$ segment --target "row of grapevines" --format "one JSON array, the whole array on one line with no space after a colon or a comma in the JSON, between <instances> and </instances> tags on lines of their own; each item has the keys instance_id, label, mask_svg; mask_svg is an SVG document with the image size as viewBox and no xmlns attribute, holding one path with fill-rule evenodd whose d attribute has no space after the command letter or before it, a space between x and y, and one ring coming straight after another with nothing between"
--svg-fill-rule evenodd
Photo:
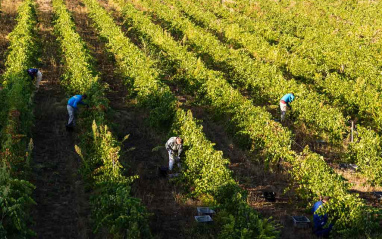
<instances>
[{"instance_id":1,"label":"row of grapevines","mask_svg":"<svg viewBox=\"0 0 382 239\"><path fill-rule=\"evenodd\" d=\"M109 52L113 54L117 62L120 73L130 81L134 81L132 84L137 91L141 101L147 101L158 100L156 103L168 108L160 113L174 112L172 119L168 119L173 122L172 132L182 136L184 139L184 145L188 148L185 154L184 168L180 180L184 186L194 187L194 196L209 195L213 197L230 185L235 188L237 197L242 192L232 178L230 171L226 167L228 160L223 158L222 152L214 150L213 145L204 135L201 127L196 124L195 120L190 112L185 112L181 109L175 110L174 106L176 101L169 88L160 81L158 71L152 67L154 63L151 59L146 56L133 44L123 34L120 28L116 26L112 19L96 0L83 0L89 10L89 15L93 19L100 34L106 41ZM261 236L265 238L274 238L278 233L269 221L260 219L258 214L246 204L245 198L240 198L233 204L229 202L229 206L221 204L219 200L215 200L227 214L228 222L234 224L232 227L226 228L223 226L221 233L223 236L228 230L238 235L245 233L249 236ZM157 98L151 91L154 90L162 93L171 96L172 101L168 103L167 98ZM237 211L228 209L237 207L248 216L247 222L243 215L238 215ZM156 106L150 105L145 105L149 110ZM224 221L223 225L228 225Z\"/></svg>"},{"instance_id":2,"label":"row of grapevines","mask_svg":"<svg viewBox=\"0 0 382 239\"><path fill-rule=\"evenodd\" d=\"M251 28L259 22L265 23L271 26L272 31L278 32L277 37L278 43L284 47L290 45L290 51L300 55L311 54L306 58L323 70L333 69L344 73L351 78L364 77L381 77L376 64L379 61L374 62L376 55L374 50L369 49L376 45L373 41L369 42L368 39L374 35L373 30L376 22L365 24L366 11L376 12L374 4L354 4L349 1L332 4L327 2L317 1L306 2L302 1L297 4L292 5L290 1L286 1L281 4L260 1L256 3L262 8L263 13L261 17L256 14L248 14L256 17L257 21L253 21L241 13L241 18L246 20L242 26L244 26L248 23ZM246 1L236 1L238 5L233 8L240 12L253 7ZM284 42L284 36L297 38L292 44ZM217 1L211 0L204 0L205 4L217 3ZM309 41L309 50L300 46L308 44ZM227 15L235 15L235 13L225 11ZM362 24L358 23L361 18ZM341 8L337 4L343 5ZM218 7L218 4L213 5Z\"/></svg>"},{"instance_id":3,"label":"row of grapevines","mask_svg":"<svg viewBox=\"0 0 382 239\"><path fill-rule=\"evenodd\" d=\"M81 141L80 146L76 146L76 150L83 160L83 171L89 180L94 192L91 197L92 213L92 218L94 226L94 232L98 233L102 229L106 229L110 235L116 238L150 238L151 236L147 219L148 215L145 208L141 204L140 200L131 196L131 185L136 176L127 177L123 175L123 168L119 161L120 142L118 142L109 130L106 124L105 111L109 109L108 102L104 94L104 89L91 65L91 57L78 33L76 33L74 24L62 0L54 0L53 3L54 12L56 17L54 28L59 40L63 57L64 66L66 71L62 84L66 87L68 95L88 93L88 99L91 109L81 114L81 119L79 125Z\"/></svg>"},{"instance_id":4,"label":"row of grapevines","mask_svg":"<svg viewBox=\"0 0 382 239\"><path fill-rule=\"evenodd\" d=\"M295 167L299 169L295 171L295 181L300 184L300 189L305 189L298 192L301 197L307 199L318 198L319 195L329 195L335 197L334 201L340 201L331 208L332 214L338 216L337 231L340 232L344 229L351 228L345 232L360 230L358 233L367 233L367 230L361 230L359 225L375 225L373 220L365 221L364 224L360 223L365 208L370 211L373 209L367 207L357 196L352 195L347 192L348 185L334 173L318 155L310 153L306 155L300 156L295 161L293 152L289 152L288 161ZM130 4L126 4L124 0L120 0L119 3L123 8L124 19L129 23L128 27L135 29L138 34L166 53L166 57L179 66L180 70L187 73L181 77L185 77L195 81L197 81L188 85L202 85L209 92L218 92L221 96L228 92L225 87L219 87L223 90L221 92L204 81L211 81L215 77L220 76L210 71L199 61L183 47L178 44L158 26L152 23L149 18L142 13L134 9ZM309 181L298 176L298 173L302 174L304 172L310 172L312 180ZM314 167L315 160L308 160L313 158L320 161L319 170L312 171L310 167ZM349 202L357 201L356 207L343 207ZM306 167L297 167L303 162L306 157ZM323 190L326 189L336 189L341 188L340 194L335 190ZM224 101L223 97L219 98L214 98L218 101ZM273 132L268 132L268 137L272 137ZM231 200L231 196L224 199ZM224 79L220 79L219 82L224 82ZM348 214L355 215L349 218ZM333 177L338 180L332 180ZM276 145L273 147L281 147Z\"/></svg>"},{"instance_id":5,"label":"row of grapevines","mask_svg":"<svg viewBox=\"0 0 382 239\"><path fill-rule=\"evenodd\" d=\"M295 158L291 161L292 167L290 173L298 184L296 190L299 196L307 200L311 200L312 198L316 198L320 195L327 195L331 197L327 210L329 214L329 219L334 225L334 230L336 234L342 238L356 238L363 237L372 238L382 233L379 223L382 217L382 210L366 205L363 199L360 199L358 195L349 193L351 184L345 182L343 178L334 172L332 168L327 165L322 156L312 153L306 148L300 156Z\"/></svg>"},{"instance_id":6,"label":"row of grapevines","mask_svg":"<svg viewBox=\"0 0 382 239\"><path fill-rule=\"evenodd\" d=\"M375 90L358 81L354 84L352 81L336 80L341 76L335 73L329 75L323 80L315 79L315 84L320 86L325 85L325 91L329 92L336 100L347 102L349 107L348 112L353 108L358 108L358 115L363 115L363 118L372 118L376 124L382 123L380 115L382 111L378 110L381 105L378 95ZM257 41L258 37L242 28L237 24L224 23L224 19L218 19L209 13L201 10L200 8L190 2L187 2L187 9L183 4L187 1L182 1L177 3L191 16L198 21L201 22L221 34L224 34L231 44L231 42L245 46L249 51L258 52L256 49L264 50L264 52L272 52L272 50L267 51L267 43L263 43L264 39ZM362 128L358 135L358 139L348 147L345 157L346 159L358 164L362 173L366 176L371 183L381 184L379 174L382 169L378 155L382 154L380 143L370 145L369 142L377 142L379 138L373 131ZM227 17L230 17L232 22L238 21L244 18L243 16L236 16L232 13L227 12ZM249 20L246 25L247 26L255 24ZM212 4L206 4L206 6L212 7ZM302 69L301 65L295 69ZM311 69L313 67L306 67Z\"/></svg>"},{"instance_id":7,"label":"row of grapevines","mask_svg":"<svg viewBox=\"0 0 382 239\"><path fill-rule=\"evenodd\" d=\"M196 124L189 110L187 113L182 110L178 110L173 124L172 131L175 135L181 135L184 139L184 146L187 147L185 163L186 168L182 174L185 180L185 185L195 188L195 194L208 190L213 198L215 204L219 209L217 222L221 227L219 234L219 238L265 238L269 239L278 237L279 232L275 228L269 219L263 218L252 208L247 204L247 192L239 187L239 186L233 179L230 172L225 166L229 161L223 158L222 151L217 151L213 148L214 144L209 141L204 135L202 127ZM224 167L218 167L223 164Z\"/></svg>"},{"instance_id":8,"label":"row of grapevines","mask_svg":"<svg viewBox=\"0 0 382 239\"><path fill-rule=\"evenodd\" d=\"M178 9L174 7L170 8L159 1L135 1L135 4L142 5L148 12L164 22L165 27L175 34L179 34L183 36L183 42L193 47L195 51L201 55L208 55L211 59L213 66L217 67L225 71L234 82L244 88L248 89L252 92L252 96L256 102L269 102L277 105L282 95L288 92L294 92L298 99L293 103L294 111L297 116L299 123L305 123L312 132L313 135L326 134L332 142L340 143L343 138L346 131L345 123L345 119L338 110L324 103L326 99L312 90L302 84L298 84L295 80L285 80L277 68L252 59L246 54L239 50L230 49L226 47L214 36L203 29L195 26L192 22L182 16Z\"/></svg>"},{"instance_id":9,"label":"row of grapevines","mask_svg":"<svg viewBox=\"0 0 382 239\"><path fill-rule=\"evenodd\" d=\"M381 157L382 147L382 143L381 136L372 131L366 129L360 126L357 126L357 130L354 138L354 142L350 143L344 156L344 159L349 162L357 164L359 166L359 170L372 185L382 185L382 161Z\"/></svg>"},{"instance_id":10,"label":"row of grapevines","mask_svg":"<svg viewBox=\"0 0 382 239\"><path fill-rule=\"evenodd\" d=\"M33 108L32 99L34 87L26 71L29 67L33 67L36 62L37 49L36 26L36 20L35 7L32 0L26 0L18 7L18 13L17 24L13 31L8 36L10 43L5 65L6 70L2 78L3 88L1 92L1 106L0 125L1 129L0 180L0 238L6 238L10 237L19 238L26 238L31 236L35 233L27 227L30 222L29 207L35 203L31 197L32 192L35 187L25 179L28 177L30 156L33 145L30 136L33 123Z\"/></svg>"},{"instance_id":11,"label":"row of grapevines","mask_svg":"<svg viewBox=\"0 0 382 239\"><path fill-rule=\"evenodd\" d=\"M380 34L376 22L377 10L380 4L362 2L338 1L333 3L329 2L315 1L304 1L298 2L286 1L280 3L265 1L250 2L246 1L236 1L235 4L226 4L239 12L242 12L256 19L251 24L268 25L265 36L274 35L273 39L280 47L287 47L291 52L295 52L298 55L306 55L308 60L322 70L332 70L339 71L354 79L361 77L380 88L382 81L382 77L379 70L381 63L381 59L379 55L375 54L380 48L378 41ZM367 24L364 19L374 19ZM213 1L215 6L219 5L217 1ZM212 1L207 0L210 5Z\"/></svg>"},{"instance_id":12,"label":"row of grapevines","mask_svg":"<svg viewBox=\"0 0 382 239\"><path fill-rule=\"evenodd\" d=\"M256 42L250 33L246 32L236 24L232 24L226 23L221 19L216 18L208 12L204 11L199 7L191 2L187 1L178 1L166 0L178 5L188 14L194 19L210 27L219 33L224 34L231 41L238 43L238 42L249 49L254 50L255 46L259 45L257 41ZM377 155L382 153L379 144L367 145L370 141L375 142L378 136L373 131L362 128L360 134L362 134L363 139L352 144L347 150L346 157L360 166L360 171L368 178L370 182L380 184L379 174L382 169L378 156L364 158L365 153L369 154L371 153L364 150L373 148L372 152ZM378 107L372 107L381 104L379 100L374 98L378 95L371 92L373 92L360 87L355 91L344 82L332 81L334 74L333 74L324 80L324 84L326 84L329 89L337 90L340 94L339 98L344 98L351 95L357 95L358 91L364 90L362 95L366 100L353 99L351 106L352 105L358 105L360 108L360 113L364 114L360 105L361 105L369 111L378 112ZM374 113L372 118L377 119ZM373 104L368 103L372 100ZM265 45L262 46L266 49Z\"/></svg>"},{"instance_id":13,"label":"row of grapevines","mask_svg":"<svg viewBox=\"0 0 382 239\"><path fill-rule=\"evenodd\" d=\"M177 102L169 87L162 83L160 79L158 70L153 67L154 63L151 59L144 55L144 53L127 38L124 35L119 27L115 24L113 20L101 6L94 0L84 0L85 3L89 10L89 15L93 20L100 36L106 40L107 50L114 55L118 68L119 73L124 77L127 85L132 85L137 92L138 97L138 102L155 102L155 104L149 105L145 104L144 107L150 110L150 114L154 114L158 117L162 118L167 117L167 122L156 126L161 127L166 126L171 124L176 112L176 107ZM208 193L215 190L214 186L209 187L205 183L194 190L199 193ZM217 162L212 156L210 162L216 162L216 166L224 171L225 165L225 160L222 160L220 167ZM211 185L218 185L221 181L220 177L216 177L217 182L210 181ZM167 97L158 97L156 92L159 92ZM159 104L163 109L160 111L155 111ZM194 180L197 175L193 175L190 179ZM165 114L163 116L156 114ZM227 175L222 178L226 179ZM206 159L211 158L206 156Z\"/></svg>"},{"instance_id":14,"label":"row of grapevines","mask_svg":"<svg viewBox=\"0 0 382 239\"><path fill-rule=\"evenodd\" d=\"M137 10L130 4L124 4L124 1L119 1L123 9L124 16L126 21L130 22L130 26L137 30L141 35L158 48L166 53L166 58L179 68L180 75L176 77L186 84L189 89L196 91L196 95L204 100L206 104L214 108L217 113L228 115L231 119L231 125L235 130L236 134L235 137L244 145L263 156L265 164L276 164L281 160L289 155L291 134L284 129L280 124L275 122L271 119L271 115L262 108L253 106L252 102L241 95L239 91L230 86L219 72L210 70L192 53L187 51L186 47L181 46L169 35L163 32L162 28L152 23L149 18Z\"/></svg>"},{"instance_id":15,"label":"row of grapevines","mask_svg":"<svg viewBox=\"0 0 382 239\"><path fill-rule=\"evenodd\" d=\"M289 53L287 49L280 46L271 45L265 38L254 32L256 22L251 19L222 10L221 11L225 12L224 18L218 18L211 12L206 11L195 3L183 1L176 1L188 15L204 26L225 37L227 43L237 45L244 48L257 59L265 61L277 65L280 69L285 68L296 77L304 77L310 81L315 89L326 94L333 100L332 104L336 105L348 114L353 115L364 121L362 125L370 125L380 130L382 125L382 113L380 99L382 98L380 94L374 86L369 84L364 79L353 80L349 80L337 72L330 73L328 68L325 71L325 78L322 73L323 69L308 56L293 54ZM208 8L217 9L216 5L206 4L212 1L206 0L205 6ZM244 23L243 28L239 23L240 21Z\"/></svg>"},{"instance_id":16,"label":"row of grapevines","mask_svg":"<svg viewBox=\"0 0 382 239\"><path fill-rule=\"evenodd\" d=\"M362 171L366 176L372 178L372 179L376 179L378 174L374 173L374 176L372 171L368 170L366 171ZM360 151L354 151L355 148L353 147L348 149L350 154L354 154L363 153ZM359 146L357 147L364 147L363 143L365 142L363 141L359 141L355 143ZM309 111L308 113L304 112L306 115L316 114L316 112L313 112ZM306 100L304 103L302 103L303 106L309 109L310 108L303 104L305 103L307 104ZM374 162L371 164L376 165L380 165L376 163L378 162ZM329 118L332 116L329 114L325 117ZM302 99L298 99L299 103L301 104ZM368 135L369 136L373 135L371 131ZM221 51L219 51L218 54L221 54ZM374 158L370 160L377 160ZM359 158L363 154L360 154ZM198 34L196 33L195 33L194 36ZM317 112L318 116L316 117L319 117L319 115ZM368 136L369 140L371 140L373 139L370 139ZM211 43L210 41L209 46ZM378 172L376 171L375 171L373 172ZM200 36L203 37L205 36ZM310 96L312 95L311 93ZM362 162L361 160L360 163ZM363 165L366 166L368 165ZM319 106L321 106L320 104ZM332 110L334 110L333 108ZM379 169L378 167L377 169Z\"/></svg>"}]
</instances>

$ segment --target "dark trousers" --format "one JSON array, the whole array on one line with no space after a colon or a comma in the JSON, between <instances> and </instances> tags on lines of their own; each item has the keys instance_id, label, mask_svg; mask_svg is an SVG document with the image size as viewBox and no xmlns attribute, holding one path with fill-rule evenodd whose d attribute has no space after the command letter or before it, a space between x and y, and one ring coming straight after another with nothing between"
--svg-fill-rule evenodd
<instances>
[{"instance_id":1,"label":"dark trousers","mask_svg":"<svg viewBox=\"0 0 382 239\"><path fill-rule=\"evenodd\" d=\"M313 231L316 236L321 237L325 237L325 238L329 237L330 232L332 229L333 225L331 223L328 228L321 228L323 227L318 228L314 228L314 230Z\"/></svg>"}]
</instances>

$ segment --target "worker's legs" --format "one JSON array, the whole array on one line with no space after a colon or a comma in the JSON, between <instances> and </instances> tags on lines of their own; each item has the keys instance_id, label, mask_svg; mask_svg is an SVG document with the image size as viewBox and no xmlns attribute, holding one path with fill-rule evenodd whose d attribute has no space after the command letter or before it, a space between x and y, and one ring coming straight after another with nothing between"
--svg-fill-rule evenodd
<instances>
[{"instance_id":1,"label":"worker's legs","mask_svg":"<svg viewBox=\"0 0 382 239\"><path fill-rule=\"evenodd\" d=\"M179 159L179 157L175 157L175 160L179 169L181 169L180 157Z\"/></svg>"},{"instance_id":2,"label":"worker's legs","mask_svg":"<svg viewBox=\"0 0 382 239\"><path fill-rule=\"evenodd\" d=\"M314 231L316 232L313 232L317 235L315 236L326 238L328 238L330 234L331 229L332 231L333 224L330 224L328 228L321 228Z\"/></svg>"},{"instance_id":3,"label":"worker's legs","mask_svg":"<svg viewBox=\"0 0 382 239\"><path fill-rule=\"evenodd\" d=\"M169 160L169 169L170 171L173 169L174 161L175 163L174 156L175 155L173 155L171 150L168 150Z\"/></svg>"},{"instance_id":4,"label":"worker's legs","mask_svg":"<svg viewBox=\"0 0 382 239\"><path fill-rule=\"evenodd\" d=\"M75 110L72 106L68 105L67 104L68 115L69 113L69 118L67 126L72 127L76 126L75 125Z\"/></svg>"},{"instance_id":5,"label":"worker's legs","mask_svg":"<svg viewBox=\"0 0 382 239\"><path fill-rule=\"evenodd\" d=\"M284 103L280 102L281 117L281 121L284 121L286 113L287 107L288 106Z\"/></svg>"},{"instance_id":6,"label":"worker's legs","mask_svg":"<svg viewBox=\"0 0 382 239\"><path fill-rule=\"evenodd\" d=\"M39 89L39 85L42 79L42 74L39 70L37 73L36 80L36 85L35 85L37 89Z\"/></svg>"},{"instance_id":7,"label":"worker's legs","mask_svg":"<svg viewBox=\"0 0 382 239\"><path fill-rule=\"evenodd\" d=\"M174 163L177 163L178 168L181 169L181 167L180 158L176 156L174 156L172 151L170 150L168 150L169 158L169 170L171 171L173 169Z\"/></svg>"}]
</instances>

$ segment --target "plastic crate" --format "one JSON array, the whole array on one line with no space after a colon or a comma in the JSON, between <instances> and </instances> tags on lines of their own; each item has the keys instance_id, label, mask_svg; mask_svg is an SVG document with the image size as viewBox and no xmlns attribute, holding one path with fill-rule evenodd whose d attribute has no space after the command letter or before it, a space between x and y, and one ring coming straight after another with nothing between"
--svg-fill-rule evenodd
<instances>
[{"instance_id":1,"label":"plastic crate","mask_svg":"<svg viewBox=\"0 0 382 239\"><path fill-rule=\"evenodd\" d=\"M215 211L211 209L208 207L197 207L198 216L208 215L211 216L216 213L215 212Z\"/></svg>"},{"instance_id":2,"label":"plastic crate","mask_svg":"<svg viewBox=\"0 0 382 239\"><path fill-rule=\"evenodd\" d=\"M375 195L377 199L382 200L382 192L374 192L374 196Z\"/></svg>"},{"instance_id":3,"label":"plastic crate","mask_svg":"<svg viewBox=\"0 0 382 239\"><path fill-rule=\"evenodd\" d=\"M354 164L349 164L348 168L354 171L356 171L358 169L358 165Z\"/></svg>"},{"instance_id":4,"label":"plastic crate","mask_svg":"<svg viewBox=\"0 0 382 239\"><path fill-rule=\"evenodd\" d=\"M276 194L275 192L271 192L265 191L264 190L263 195L266 201L273 202L277 201L276 200Z\"/></svg>"},{"instance_id":5,"label":"plastic crate","mask_svg":"<svg viewBox=\"0 0 382 239\"><path fill-rule=\"evenodd\" d=\"M358 169L358 165L354 164L352 164L340 163L339 166L340 169L349 169L355 171Z\"/></svg>"},{"instance_id":6,"label":"plastic crate","mask_svg":"<svg viewBox=\"0 0 382 239\"><path fill-rule=\"evenodd\" d=\"M307 217L303 216L292 216L292 219L294 223L294 227L299 228L309 228L310 226L310 221Z\"/></svg>"},{"instance_id":7,"label":"plastic crate","mask_svg":"<svg viewBox=\"0 0 382 239\"><path fill-rule=\"evenodd\" d=\"M213 222L212 218L208 215L203 215L205 216L195 216L195 220L199 223L211 223Z\"/></svg>"}]
</instances>

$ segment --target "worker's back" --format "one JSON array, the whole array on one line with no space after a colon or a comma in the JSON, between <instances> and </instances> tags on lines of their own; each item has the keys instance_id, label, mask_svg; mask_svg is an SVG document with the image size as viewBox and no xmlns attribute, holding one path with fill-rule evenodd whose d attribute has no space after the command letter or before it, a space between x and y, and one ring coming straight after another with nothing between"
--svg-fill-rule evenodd
<instances>
[{"instance_id":1,"label":"worker's back","mask_svg":"<svg viewBox=\"0 0 382 239\"><path fill-rule=\"evenodd\" d=\"M82 96L80 95L76 95L72 97L68 100L68 105L72 106L72 107L76 108L79 101L80 102L82 100Z\"/></svg>"},{"instance_id":2,"label":"worker's back","mask_svg":"<svg viewBox=\"0 0 382 239\"><path fill-rule=\"evenodd\" d=\"M284 101L285 103L289 103L293 101L295 97L294 96L292 93L289 93L285 95L281 98L281 101Z\"/></svg>"}]
</instances>

